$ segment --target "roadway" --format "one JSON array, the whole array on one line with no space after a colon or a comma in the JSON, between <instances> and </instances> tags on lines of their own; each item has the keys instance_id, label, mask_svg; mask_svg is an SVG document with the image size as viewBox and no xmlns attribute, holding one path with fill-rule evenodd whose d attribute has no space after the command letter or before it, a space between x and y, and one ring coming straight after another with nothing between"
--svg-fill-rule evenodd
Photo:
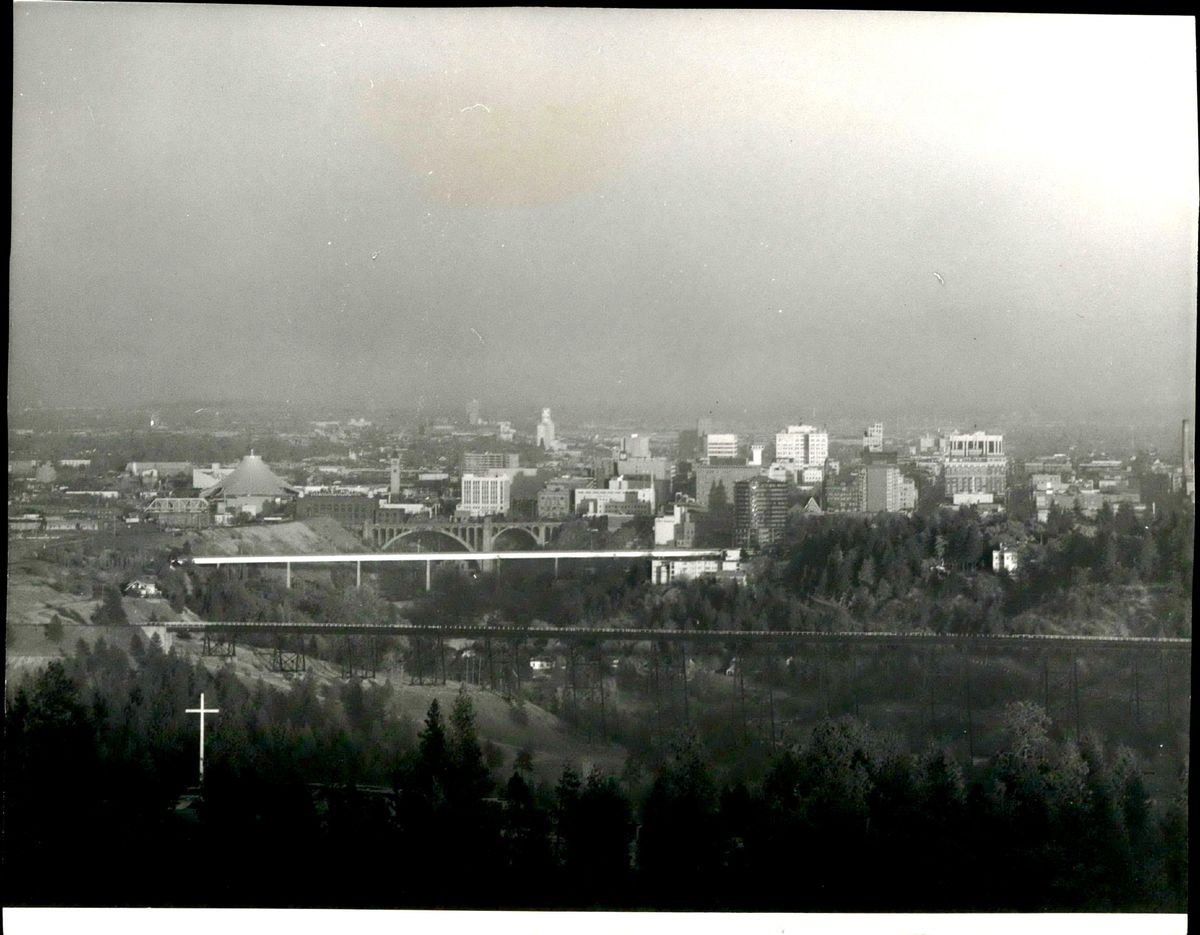
<instances>
[{"instance_id":1,"label":"roadway","mask_svg":"<svg viewBox=\"0 0 1200 935\"><path fill-rule=\"evenodd\" d=\"M472 551L392 553L354 553L338 554L201 556L177 560L199 566L270 564L282 565L351 563L522 560L593 559L633 559L646 558L668 560L707 558L721 558L726 550L722 549L651 549L645 550L557 550L476 552Z\"/></svg>"},{"instance_id":2,"label":"roadway","mask_svg":"<svg viewBox=\"0 0 1200 935\"><path fill-rule=\"evenodd\" d=\"M174 621L155 625L172 632L219 632L225 635L252 633L400 636L440 638L511 639L530 640L535 639L637 642L694 642L853 645L869 645L903 647L932 646L951 646L963 648L1013 647L1140 648L1191 652L1191 640L1186 638L1049 635L940 634L916 632L867 632L767 631L577 627L548 629L535 629L510 625L483 625L471 624L436 626L400 624L301 623L293 622L206 622Z\"/></svg>"}]
</instances>

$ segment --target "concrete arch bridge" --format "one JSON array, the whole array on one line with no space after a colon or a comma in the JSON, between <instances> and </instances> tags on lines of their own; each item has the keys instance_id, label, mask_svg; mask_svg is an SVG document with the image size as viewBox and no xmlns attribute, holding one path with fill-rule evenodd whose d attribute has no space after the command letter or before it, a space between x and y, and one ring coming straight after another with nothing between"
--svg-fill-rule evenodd
<instances>
[{"instance_id":1,"label":"concrete arch bridge","mask_svg":"<svg viewBox=\"0 0 1200 935\"><path fill-rule=\"evenodd\" d=\"M550 543L561 526L561 522L531 520L527 521L496 519L492 517L370 522L364 528L364 540L381 551L402 551L404 540L423 535L436 534L456 541L469 551L478 552L498 551L502 548L544 548Z\"/></svg>"}]
</instances>

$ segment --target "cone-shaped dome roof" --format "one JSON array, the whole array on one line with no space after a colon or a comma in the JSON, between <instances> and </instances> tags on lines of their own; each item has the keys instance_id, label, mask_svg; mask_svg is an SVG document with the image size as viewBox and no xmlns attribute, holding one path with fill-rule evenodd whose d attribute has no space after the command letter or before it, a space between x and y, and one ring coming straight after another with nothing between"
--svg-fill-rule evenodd
<instances>
[{"instance_id":1,"label":"cone-shaped dome roof","mask_svg":"<svg viewBox=\"0 0 1200 935\"><path fill-rule=\"evenodd\" d=\"M243 458L234 471L213 486L202 491L201 496L205 498L224 497L276 497L294 495L297 491L286 483L267 466L261 457L252 452Z\"/></svg>"}]
</instances>

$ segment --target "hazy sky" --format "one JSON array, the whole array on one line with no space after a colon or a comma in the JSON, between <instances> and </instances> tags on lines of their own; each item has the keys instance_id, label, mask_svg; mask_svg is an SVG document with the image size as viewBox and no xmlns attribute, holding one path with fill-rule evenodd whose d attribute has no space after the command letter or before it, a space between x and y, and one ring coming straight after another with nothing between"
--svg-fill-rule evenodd
<instances>
[{"instance_id":1,"label":"hazy sky","mask_svg":"<svg viewBox=\"0 0 1200 935\"><path fill-rule=\"evenodd\" d=\"M408 405L420 400L453 413L474 395L490 410L541 406L697 411L774 407L789 411L964 406L1101 413L1112 407L1191 408L1194 392L1198 180L1194 20L1185 18L920 14L510 10L431 11L16 3L15 25L10 403L82 404L241 396Z\"/></svg>"}]
</instances>

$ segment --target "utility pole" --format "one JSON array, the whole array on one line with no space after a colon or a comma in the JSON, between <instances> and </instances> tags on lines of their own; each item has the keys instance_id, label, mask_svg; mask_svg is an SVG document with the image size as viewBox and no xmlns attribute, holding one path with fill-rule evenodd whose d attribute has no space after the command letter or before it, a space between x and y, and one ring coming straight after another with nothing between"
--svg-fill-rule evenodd
<instances>
[{"instance_id":1,"label":"utility pole","mask_svg":"<svg viewBox=\"0 0 1200 935\"><path fill-rule=\"evenodd\" d=\"M606 739L606 721L605 698L604 684L605 676L605 664L603 650L603 642L597 643L597 667L599 686L600 710L600 724L601 740Z\"/></svg>"},{"instance_id":2,"label":"utility pole","mask_svg":"<svg viewBox=\"0 0 1200 935\"><path fill-rule=\"evenodd\" d=\"M1043 694L1043 708L1048 715L1050 712L1048 696L1048 688L1049 684L1048 671L1048 654L1043 654L1042 660L1043 664L1042 668Z\"/></svg>"},{"instance_id":3,"label":"utility pole","mask_svg":"<svg viewBox=\"0 0 1200 935\"><path fill-rule=\"evenodd\" d=\"M690 726L690 712L688 694L687 671L688 654L686 648L686 643L682 643L682 681L684 710L685 728Z\"/></svg>"},{"instance_id":4,"label":"utility pole","mask_svg":"<svg viewBox=\"0 0 1200 935\"><path fill-rule=\"evenodd\" d=\"M971 691L971 677L970 652L968 648L964 653L964 673L967 719L968 746L969 756L973 762L974 756L973 733L973 713Z\"/></svg>"},{"instance_id":5,"label":"utility pole","mask_svg":"<svg viewBox=\"0 0 1200 935\"><path fill-rule=\"evenodd\" d=\"M654 729L655 737L661 736L662 732L661 692L658 650L658 643L652 640L650 649L651 655L650 662L651 688L654 704Z\"/></svg>"},{"instance_id":6,"label":"utility pole","mask_svg":"<svg viewBox=\"0 0 1200 935\"><path fill-rule=\"evenodd\" d=\"M859 658L857 653L852 648L853 670L852 696L853 702L854 714L856 718L860 717L858 688L859 684Z\"/></svg>"},{"instance_id":7,"label":"utility pole","mask_svg":"<svg viewBox=\"0 0 1200 935\"><path fill-rule=\"evenodd\" d=\"M1134 703L1134 713L1135 725L1140 725L1140 693L1139 674L1138 657L1135 650L1133 661L1133 681Z\"/></svg>"},{"instance_id":8,"label":"utility pole","mask_svg":"<svg viewBox=\"0 0 1200 935\"><path fill-rule=\"evenodd\" d=\"M739 653L736 673L738 678L742 725L742 734L743 742L745 745L747 738L747 721L745 695L744 673L745 657L744 655L745 647L741 647Z\"/></svg>"},{"instance_id":9,"label":"utility pole","mask_svg":"<svg viewBox=\"0 0 1200 935\"><path fill-rule=\"evenodd\" d=\"M776 743L775 720L773 700L773 688L772 673L770 667L770 662L768 659L767 681L769 709L770 733L770 743L772 752L774 752Z\"/></svg>"},{"instance_id":10,"label":"utility pole","mask_svg":"<svg viewBox=\"0 0 1200 935\"><path fill-rule=\"evenodd\" d=\"M1162 666L1164 678L1166 718L1170 729L1172 722L1172 693L1170 675L1170 663L1168 657L1164 654L1160 652L1160 659Z\"/></svg>"},{"instance_id":11,"label":"utility pole","mask_svg":"<svg viewBox=\"0 0 1200 935\"><path fill-rule=\"evenodd\" d=\"M933 653L931 650L926 659L926 677L928 688L928 697L930 721L930 734L933 735L936 731L936 723L935 700L934 690L936 679L936 674L934 671L934 658Z\"/></svg>"},{"instance_id":12,"label":"utility pole","mask_svg":"<svg viewBox=\"0 0 1200 935\"><path fill-rule=\"evenodd\" d=\"M825 716L828 718L831 714L831 690L829 672L829 660L830 654L827 648L821 653L821 678L824 701Z\"/></svg>"},{"instance_id":13,"label":"utility pole","mask_svg":"<svg viewBox=\"0 0 1200 935\"><path fill-rule=\"evenodd\" d=\"M1077 657L1073 657L1072 662L1072 682L1075 716L1076 739L1081 736L1080 725L1081 722L1080 715L1079 682L1078 675L1078 661Z\"/></svg>"}]
</instances>

